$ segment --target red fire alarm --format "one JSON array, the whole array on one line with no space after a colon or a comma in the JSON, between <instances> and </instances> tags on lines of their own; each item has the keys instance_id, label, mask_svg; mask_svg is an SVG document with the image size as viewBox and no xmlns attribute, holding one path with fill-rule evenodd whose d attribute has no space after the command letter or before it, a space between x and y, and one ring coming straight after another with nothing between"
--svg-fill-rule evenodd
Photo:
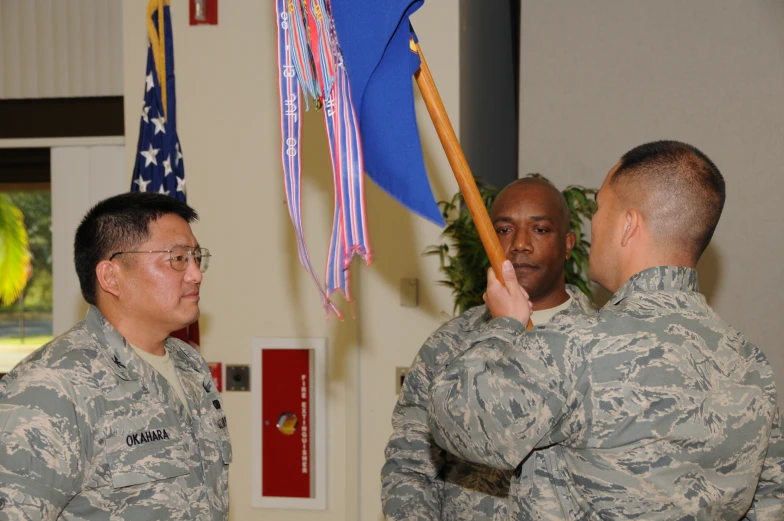
<instances>
[{"instance_id":1,"label":"red fire alarm","mask_svg":"<svg viewBox=\"0 0 784 521\"><path fill-rule=\"evenodd\" d=\"M218 21L218 0L190 0L190 25L217 25Z\"/></svg>"},{"instance_id":2,"label":"red fire alarm","mask_svg":"<svg viewBox=\"0 0 784 521\"><path fill-rule=\"evenodd\" d=\"M218 392L223 392L223 379L222 362L209 362L208 366L211 372L211 375L215 383Z\"/></svg>"}]
</instances>

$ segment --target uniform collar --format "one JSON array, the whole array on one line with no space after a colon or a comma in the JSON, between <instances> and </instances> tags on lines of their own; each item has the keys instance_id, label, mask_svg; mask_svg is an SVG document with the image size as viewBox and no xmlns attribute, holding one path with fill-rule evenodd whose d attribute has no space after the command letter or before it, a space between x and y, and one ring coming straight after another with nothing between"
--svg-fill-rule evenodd
<instances>
[{"instance_id":1,"label":"uniform collar","mask_svg":"<svg viewBox=\"0 0 784 521\"><path fill-rule=\"evenodd\" d=\"M613 305L618 304L633 293L660 291L688 291L699 292L698 278L696 269L676 266L658 266L643 270L629 278L610 299L609 303Z\"/></svg>"},{"instance_id":2,"label":"uniform collar","mask_svg":"<svg viewBox=\"0 0 784 521\"><path fill-rule=\"evenodd\" d=\"M96 306L90 305L85 322L88 332L96 339L108 364L122 380L137 380L141 378L139 359L135 354L125 339L104 316Z\"/></svg>"},{"instance_id":3,"label":"uniform collar","mask_svg":"<svg viewBox=\"0 0 784 521\"><path fill-rule=\"evenodd\" d=\"M583 313L592 314L596 312L596 308L588 296L584 293L576 286L570 284L566 284L566 290L572 300L568 310L569 314L576 314Z\"/></svg>"},{"instance_id":4,"label":"uniform collar","mask_svg":"<svg viewBox=\"0 0 784 521\"><path fill-rule=\"evenodd\" d=\"M556 316L564 314L572 315L585 314L592 314L596 312L596 308L587 296L576 286L570 284L566 284L565 289L571 300L570 304L568 308L559 312ZM477 323L483 323L492 319L489 309L485 303L484 305L472 309L478 309L476 322L471 322L470 328L475 327Z\"/></svg>"},{"instance_id":5,"label":"uniform collar","mask_svg":"<svg viewBox=\"0 0 784 521\"><path fill-rule=\"evenodd\" d=\"M154 381L151 371L155 370L135 354L125 338L121 334L105 317L96 306L91 305L87 313L86 324L89 333L96 338L109 365L120 378L126 380L136 380L143 378L148 381ZM177 369L200 372L201 368L194 357L185 352L185 348L181 347L174 338L168 337L165 342L165 348L170 354Z\"/></svg>"}]
</instances>

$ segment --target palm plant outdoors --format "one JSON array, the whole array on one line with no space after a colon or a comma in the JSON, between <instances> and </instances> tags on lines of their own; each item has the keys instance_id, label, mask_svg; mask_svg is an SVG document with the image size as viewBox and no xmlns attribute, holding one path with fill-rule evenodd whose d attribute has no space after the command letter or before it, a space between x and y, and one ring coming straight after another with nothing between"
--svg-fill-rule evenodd
<instances>
[{"instance_id":1,"label":"palm plant outdoors","mask_svg":"<svg viewBox=\"0 0 784 521\"><path fill-rule=\"evenodd\" d=\"M464 203L461 192L457 192L450 201L438 202L447 225L441 235L449 242L431 246L424 253L428 255L438 255L440 263L440 270L447 278L438 282L452 289L454 300L454 312L459 314L470 308L483 303L482 297L487 285L487 273L490 263L468 210ZM590 242L586 239L583 229L584 224L590 221L597 208L593 196L598 190L571 184L562 192L568 204L570 215L570 231L576 234L576 243L565 265L565 274L566 282L577 287L593 301L593 295L588 279ZM499 190L479 180L478 185L485 206L489 210L498 194ZM548 181L543 175L535 173L528 175Z\"/></svg>"},{"instance_id":2,"label":"palm plant outdoors","mask_svg":"<svg viewBox=\"0 0 784 521\"><path fill-rule=\"evenodd\" d=\"M0 300L3 306L8 306L14 303L20 296L27 282L30 265L30 255L28 247L28 235L25 227L23 213L13 202L8 194L0 193Z\"/></svg>"}]
</instances>

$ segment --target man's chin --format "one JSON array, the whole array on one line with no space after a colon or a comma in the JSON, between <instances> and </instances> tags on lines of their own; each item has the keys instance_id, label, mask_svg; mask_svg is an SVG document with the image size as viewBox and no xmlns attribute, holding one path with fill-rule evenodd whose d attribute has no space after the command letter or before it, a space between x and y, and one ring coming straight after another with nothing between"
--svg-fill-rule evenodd
<instances>
[{"instance_id":1,"label":"man's chin","mask_svg":"<svg viewBox=\"0 0 784 521\"><path fill-rule=\"evenodd\" d=\"M197 305L194 313L193 311L183 316L179 323L180 325L174 331L178 331L187 327L197 322L200 316L200 311Z\"/></svg>"},{"instance_id":2,"label":"man's chin","mask_svg":"<svg viewBox=\"0 0 784 521\"><path fill-rule=\"evenodd\" d=\"M200 317L200 310L197 305L196 309L187 325L190 325L196 322L197 322Z\"/></svg>"},{"instance_id":3,"label":"man's chin","mask_svg":"<svg viewBox=\"0 0 784 521\"><path fill-rule=\"evenodd\" d=\"M531 272L520 273L518 270L516 274L517 278L518 284L526 290L530 295L531 290L538 287L538 282Z\"/></svg>"}]
</instances>

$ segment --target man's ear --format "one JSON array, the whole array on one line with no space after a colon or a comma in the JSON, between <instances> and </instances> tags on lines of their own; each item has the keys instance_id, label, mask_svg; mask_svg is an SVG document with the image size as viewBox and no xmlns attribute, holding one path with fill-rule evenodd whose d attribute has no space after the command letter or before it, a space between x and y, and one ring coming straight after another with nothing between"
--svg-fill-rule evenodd
<instances>
[{"instance_id":1,"label":"man's ear","mask_svg":"<svg viewBox=\"0 0 784 521\"><path fill-rule=\"evenodd\" d=\"M625 228L621 237L621 246L626 247L631 239L639 238L641 231L642 217L639 211L635 208L631 208L626 211L625 220L624 218Z\"/></svg>"},{"instance_id":2,"label":"man's ear","mask_svg":"<svg viewBox=\"0 0 784 521\"><path fill-rule=\"evenodd\" d=\"M576 243L576 237L575 233L571 232L567 232L565 237L566 245L565 260L568 260L574 247Z\"/></svg>"},{"instance_id":3,"label":"man's ear","mask_svg":"<svg viewBox=\"0 0 784 521\"><path fill-rule=\"evenodd\" d=\"M116 297L119 297L120 293L120 287L118 279L120 267L112 261L106 260L102 260L96 267L96 275L98 287L103 291Z\"/></svg>"}]
</instances>

